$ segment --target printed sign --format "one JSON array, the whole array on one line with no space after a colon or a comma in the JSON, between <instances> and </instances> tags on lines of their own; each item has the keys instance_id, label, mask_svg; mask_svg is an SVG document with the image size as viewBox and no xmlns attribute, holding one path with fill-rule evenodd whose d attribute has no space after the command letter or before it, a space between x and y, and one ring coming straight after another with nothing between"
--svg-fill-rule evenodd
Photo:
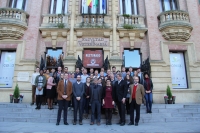
<instances>
[{"instance_id":1,"label":"printed sign","mask_svg":"<svg viewBox=\"0 0 200 133\"><path fill-rule=\"evenodd\" d=\"M17 81L29 81L29 73L27 72L18 72L17 79Z\"/></svg>"},{"instance_id":2,"label":"printed sign","mask_svg":"<svg viewBox=\"0 0 200 133\"><path fill-rule=\"evenodd\" d=\"M174 88L187 88L186 74L185 65L183 53L170 53L170 66L171 70L172 86Z\"/></svg>"},{"instance_id":3,"label":"printed sign","mask_svg":"<svg viewBox=\"0 0 200 133\"><path fill-rule=\"evenodd\" d=\"M15 62L16 52L2 52L1 56L0 65L0 88L11 88L13 84L13 78L14 74Z\"/></svg>"},{"instance_id":4,"label":"printed sign","mask_svg":"<svg viewBox=\"0 0 200 133\"><path fill-rule=\"evenodd\" d=\"M103 66L103 51L101 50L84 50L83 59L83 66L87 68L99 68Z\"/></svg>"},{"instance_id":5,"label":"printed sign","mask_svg":"<svg viewBox=\"0 0 200 133\"><path fill-rule=\"evenodd\" d=\"M78 46L109 46L109 39L107 38L78 38Z\"/></svg>"}]
</instances>

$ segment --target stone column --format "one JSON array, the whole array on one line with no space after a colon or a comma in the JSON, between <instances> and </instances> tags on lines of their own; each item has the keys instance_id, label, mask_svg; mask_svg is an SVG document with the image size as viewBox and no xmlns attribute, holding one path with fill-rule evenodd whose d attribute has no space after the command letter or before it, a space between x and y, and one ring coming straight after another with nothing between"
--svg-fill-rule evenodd
<instances>
[{"instance_id":1,"label":"stone column","mask_svg":"<svg viewBox=\"0 0 200 133\"><path fill-rule=\"evenodd\" d=\"M116 0L112 0L112 13L113 27L113 33L112 48L112 56L118 56L117 48L116 35Z\"/></svg>"}]
</instances>

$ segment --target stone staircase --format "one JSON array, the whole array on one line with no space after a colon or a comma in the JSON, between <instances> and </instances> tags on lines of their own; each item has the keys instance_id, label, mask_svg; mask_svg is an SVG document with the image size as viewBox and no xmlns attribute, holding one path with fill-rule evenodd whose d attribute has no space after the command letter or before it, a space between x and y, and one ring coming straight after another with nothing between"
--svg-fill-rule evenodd
<instances>
[{"instance_id":1,"label":"stone staircase","mask_svg":"<svg viewBox=\"0 0 200 133\"><path fill-rule=\"evenodd\" d=\"M141 104L141 108L140 123L144 123L161 122L163 123L168 122L194 122L199 121L200 123L200 104L170 104L172 105L166 104L153 104L152 114L146 114L145 106ZM47 105L42 106L40 110L35 110L35 106L31 106L30 104L26 103L0 103L0 122L19 122L48 123L56 123L57 114L57 110L58 106L54 105L54 109L53 110L49 110L47 109ZM68 113L68 123L71 124L73 120L73 111L69 110ZM117 123L119 120L119 116L117 115L113 115L112 122L113 123ZM102 113L101 118L101 123L105 123L105 117ZM83 122L84 124L88 124L90 123L90 119L84 119ZM126 114L126 123L130 122L129 121L130 116Z\"/></svg>"}]
</instances>

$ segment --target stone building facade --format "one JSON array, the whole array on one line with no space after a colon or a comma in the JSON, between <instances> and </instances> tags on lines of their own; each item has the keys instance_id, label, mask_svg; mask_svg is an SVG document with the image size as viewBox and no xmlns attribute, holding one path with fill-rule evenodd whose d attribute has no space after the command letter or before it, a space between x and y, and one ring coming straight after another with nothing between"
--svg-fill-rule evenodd
<instances>
[{"instance_id":1,"label":"stone building facade","mask_svg":"<svg viewBox=\"0 0 200 133\"><path fill-rule=\"evenodd\" d=\"M74 71L78 56L84 61L83 54L85 50L101 50L103 54L103 61L107 56L111 67L115 66L119 71L127 57L124 57L124 50L139 50L140 58L141 62L145 60L149 57L151 69L151 77L154 84L153 99L155 103L164 103L163 97L166 92L167 85L171 86L173 95L176 95L176 103L194 102L200 102L200 36L200 8L198 0L99 0L97 4L95 0L92 0L92 7L88 7L87 0L36 0L8 0L0 0L0 46L1 56L3 59L3 53L10 52L15 52L14 73L13 72L12 86L6 88L1 82L0 91L0 101L5 102L9 101L9 94L13 93L14 86L18 83L21 93L25 94L24 101L31 102L31 86L30 82L31 76L37 66L39 67L41 55L44 55L47 50L60 48L62 52L64 66L68 67L70 71ZM178 87L172 83L174 74L172 72L172 59L173 53L183 55L184 61L182 64L185 68L185 76L183 73L183 78L186 78L185 87ZM1 60L1 72L7 69L3 67L3 60ZM26 77L23 80L23 74Z\"/></svg>"}]
</instances>

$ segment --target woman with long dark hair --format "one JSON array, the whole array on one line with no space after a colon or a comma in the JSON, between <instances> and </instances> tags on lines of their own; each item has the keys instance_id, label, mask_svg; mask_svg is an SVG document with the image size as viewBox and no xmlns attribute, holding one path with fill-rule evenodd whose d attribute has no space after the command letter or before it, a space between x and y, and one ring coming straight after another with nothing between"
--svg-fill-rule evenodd
<instances>
[{"instance_id":1,"label":"woman with long dark hair","mask_svg":"<svg viewBox=\"0 0 200 133\"><path fill-rule=\"evenodd\" d=\"M150 78L148 73L146 71L144 74L144 84L143 84L145 91L146 106L146 112L148 113L152 113L152 103L153 97L152 96L153 84L151 79Z\"/></svg>"},{"instance_id":2,"label":"woman with long dark hair","mask_svg":"<svg viewBox=\"0 0 200 133\"><path fill-rule=\"evenodd\" d=\"M130 94L130 84L133 84L133 80L132 75L131 77L128 73L124 79L127 83L128 90L126 100L126 108L127 114L130 114L130 106L129 102Z\"/></svg>"},{"instance_id":3,"label":"woman with long dark hair","mask_svg":"<svg viewBox=\"0 0 200 133\"><path fill-rule=\"evenodd\" d=\"M51 109L49 110L53 109L53 99L55 98L56 92L56 82L55 78L57 77L56 73L54 72L52 76L48 78L46 90L46 94L48 106L48 109Z\"/></svg>"},{"instance_id":4,"label":"woman with long dark hair","mask_svg":"<svg viewBox=\"0 0 200 133\"><path fill-rule=\"evenodd\" d=\"M103 104L103 108L105 108L106 124L107 125L112 125L111 121L112 117L112 111L114 107L115 102L114 101L114 91L112 86L111 83L110 79L107 79L106 81L106 85L107 86L103 87L103 98L102 102Z\"/></svg>"},{"instance_id":5,"label":"woman with long dark hair","mask_svg":"<svg viewBox=\"0 0 200 133\"><path fill-rule=\"evenodd\" d=\"M88 119L89 109L90 95L90 83L91 85L90 81L91 81L90 77L88 77L86 78L85 89L85 96L84 94L85 98L85 103L84 107L85 111L86 115L85 113L85 118Z\"/></svg>"}]
</instances>

